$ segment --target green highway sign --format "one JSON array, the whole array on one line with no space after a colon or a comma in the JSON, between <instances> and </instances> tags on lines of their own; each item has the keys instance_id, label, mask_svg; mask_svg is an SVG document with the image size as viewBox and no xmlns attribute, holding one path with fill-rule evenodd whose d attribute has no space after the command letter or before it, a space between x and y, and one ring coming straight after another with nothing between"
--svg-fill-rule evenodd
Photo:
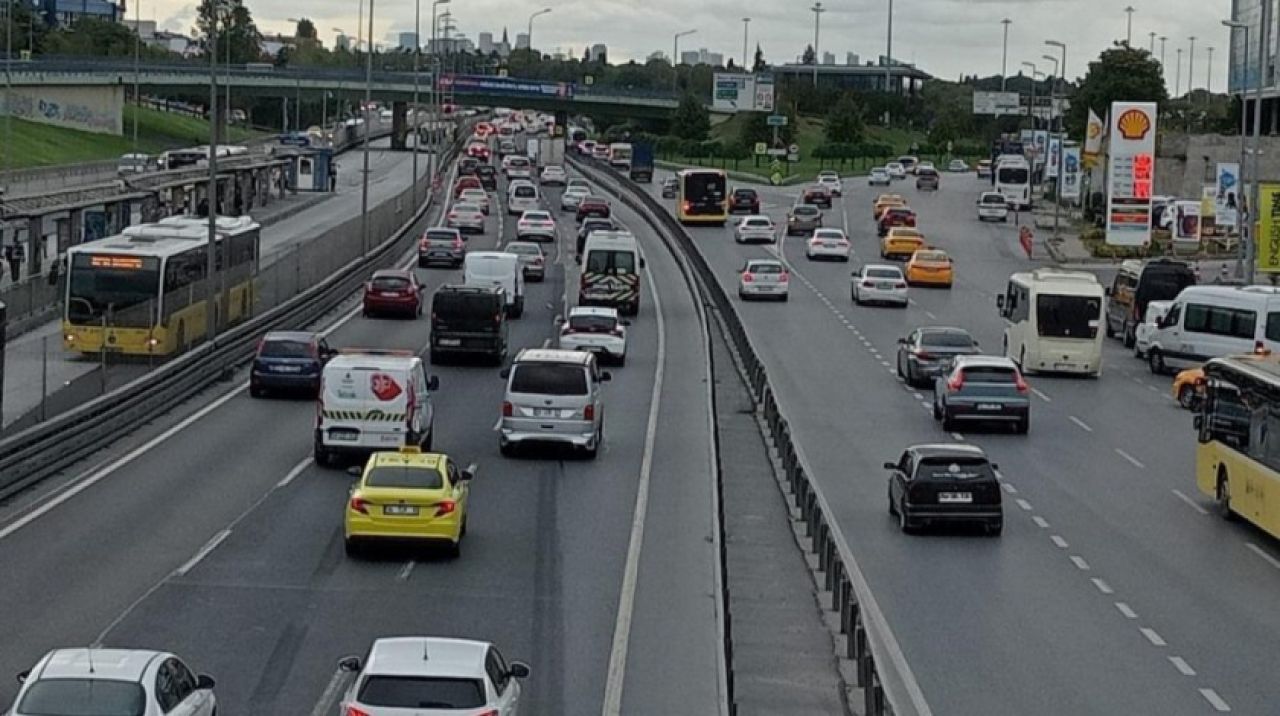
<instances>
[{"instance_id":1,"label":"green highway sign","mask_svg":"<svg viewBox=\"0 0 1280 716\"><path fill-rule=\"evenodd\" d=\"M779 127L788 125L788 117L784 115L771 115L767 117L767 126Z\"/></svg>"}]
</instances>

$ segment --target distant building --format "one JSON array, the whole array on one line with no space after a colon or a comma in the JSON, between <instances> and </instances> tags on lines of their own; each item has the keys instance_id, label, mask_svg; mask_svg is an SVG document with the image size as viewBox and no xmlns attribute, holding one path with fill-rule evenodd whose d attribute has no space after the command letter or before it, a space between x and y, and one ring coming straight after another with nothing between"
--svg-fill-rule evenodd
<instances>
[{"instance_id":1,"label":"distant building","mask_svg":"<svg viewBox=\"0 0 1280 716\"><path fill-rule=\"evenodd\" d=\"M296 38L293 36L289 36L281 34L273 34L263 33L261 45L264 54L272 56L277 55L282 49L296 47Z\"/></svg>"},{"instance_id":2,"label":"distant building","mask_svg":"<svg viewBox=\"0 0 1280 716\"><path fill-rule=\"evenodd\" d=\"M701 63L707 65L715 67L723 66L724 62L722 53L707 52L705 49L700 52L700 59Z\"/></svg>"},{"instance_id":3,"label":"distant building","mask_svg":"<svg viewBox=\"0 0 1280 716\"><path fill-rule=\"evenodd\" d=\"M126 15L124 2L117 4L101 0L40 0L38 7L46 25L52 28L69 26L81 17L89 17L111 22L117 22Z\"/></svg>"},{"instance_id":4,"label":"distant building","mask_svg":"<svg viewBox=\"0 0 1280 716\"><path fill-rule=\"evenodd\" d=\"M607 61L607 45L598 43L592 45L590 48L590 61Z\"/></svg>"},{"instance_id":5,"label":"distant building","mask_svg":"<svg viewBox=\"0 0 1280 716\"><path fill-rule=\"evenodd\" d=\"M530 49L529 40L529 35L526 33L518 33L516 36L515 45L515 49Z\"/></svg>"},{"instance_id":6,"label":"distant building","mask_svg":"<svg viewBox=\"0 0 1280 716\"><path fill-rule=\"evenodd\" d=\"M495 51L496 47L493 38L493 32L482 32L477 35L478 50L483 54L489 55Z\"/></svg>"},{"instance_id":7,"label":"distant building","mask_svg":"<svg viewBox=\"0 0 1280 716\"><path fill-rule=\"evenodd\" d=\"M349 51L351 50L352 39L345 35L340 33L335 37L335 48L340 50Z\"/></svg>"},{"instance_id":8,"label":"distant building","mask_svg":"<svg viewBox=\"0 0 1280 716\"><path fill-rule=\"evenodd\" d=\"M121 17L120 22L130 29L135 31L144 42L149 42L154 36L157 30L157 23L153 20L146 20L138 21L133 18L129 18Z\"/></svg>"},{"instance_id":9,"label":"distant building","mask_svg":"<svg viewBox=\"0 0 1280 716\"><path fill-rule=\"evenodd\" d=\"M856 66L860 63L860 59L858 54L851 52L846 52L845 66Z\"/></svg>"},{"instance_id":10,"label":"distant building","mask_svg":"<svg viewBox=\"0 0 1280 716\"><path fill-rule=\"evenodd\" d=\"M199 53L199 45L194 39L178 33L159 30L152 33L151 38L143 38L148 46L164 50L186 56L190 56Z\"/></svg>"},{"instance_id":11,"label":"distant building","mask_svg":"<svg viewBox=\"0 0 1280 716\"><path fill-rule=\"evenodd\" d=\"M700 55L698 51L685 51L680 53L680 64L692 66L696 65L700 63Z\"/></svg>"},{"instance_id":12,"label":"distant building","mask_svg":"<svg viewBox=\"0 0 1280 716\"><path fill-rule=\"evenodd\" d=\"M822 57L822 65L835 65L836 58L834 53L828 51L824 51Z\"/></svg>"},{"instance_id":13,"label":"distant building","mask_svg":"<svg viewBox=\"0 0 1280 716\"><path fill-rule=\"evenodd\" d=\"M398 34L398 48L401 50L405 50L412 51L417 44L417 33L413 32L402 32Z\"/></svg>"},{"instance_id":14,"label":"distant building","mask_svg":"<svg viewBox=\"0 0 1280 716\"><path fill-rule=\"evenodd\" d=\"M933 77L911 65L896 63L890 66L868 64L863 66L829 65L805 65L798 62L772 66L775 77L786 77L802 79L807 82L816 72L818 84L822 85L860 91L886 91L886 72L888 76L888 87L893 93L912 95L918 93L925 81Z\"/></svg>"},{"instance_id":15,"label":"distant building","mask_svg":"<svg viewBox=\"0 0 1280 716\"><path fill-rule=\"evenodd\" d=\"M667 61L667 57L663 51L658 50L653 52L646 58L646 62L651 61Z\"/></svg>"},{"instance_id":16,"label":"distant building","mask_svg":"<svg viewBox=\"0 0 1280 716\"><path fill-rule=\"evenodd\" d=\"M469 38L439 38L428 40L426 51L431 54L467 53L475 51L475 45Z\"/></svg>"}]
</instances>

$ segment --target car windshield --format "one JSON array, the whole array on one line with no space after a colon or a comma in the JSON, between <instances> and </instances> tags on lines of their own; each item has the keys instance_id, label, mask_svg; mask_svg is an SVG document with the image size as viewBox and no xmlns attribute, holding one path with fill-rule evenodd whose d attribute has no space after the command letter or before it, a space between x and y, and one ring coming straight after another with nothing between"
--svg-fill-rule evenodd
<instances>
[{"instance_id":1,"label":"car windshield","mask_svg":"<svg viewBox=\"0 0 1280 716\"><path fill-rule=\"evenodd\" d=\"M902 275L899 269L887 268L870 268L866 270L866 276L870 278L879 278L901 280Z\"/></svg>"},{"instance_id":2,"label":"car windshield","mask_svg":"<svg viewBox=\"0 0 1280 716\"><path fill-rule=\"evenodd\" d=\"M310 358L314 357L311 343L305 341L293 339L265 339L259 351L259 357L276 358Z\"/></svg>"},{"instance_id":3,"label":"car windshield","mask_svg":"<svg viewBox=\"0 0 1280 716\"><path fill-rule=\"evenodd\" d=\"M1101 312L1101 300L1095 297L1040 294L1036 298L1038 335L1048 337L1092 339L1096 334Z\"/></svg>"},{"instance_id":4,"label":"car windshield","mask_svg":"<svg viewBox=\"0 0 1280 716\"><path fill-rule=\"evenodd\" d=\"M359 690L357 701L363 706L399 709L476 709L485 706L486 700L484 685L480 679L463 678L372 675L366 677Z\"/></svg>"},{"instance_id":5,"label":"car windshield","mask_svg":"<svg viewBox=\"0 0 1280 716\"><path fill-rule=\"evenodd\" d=\"M982 203L989 204L1003 205L1007 202L1002 194L984 194L981 199Z\"/></svg>"},{"instance_id":6,"label":"car windshield","mask_svg":"<svg viewBox=\"0 0 1280 716\"><path fill-rule=\"evenodd\" d=\"M754 274L782 274L782 268L780 264L770 263L765 264L755 264L749 265L747 271Z\"/></svg>"},{"instance_id":7,"label":"car windshield","mask_svg":"<svg viewBox=\"0 0 1280 716\"><path fill-rule=\"evenodd\" d=\"M972 337L966 333L955 331L926 331L921 333L920 344L933 347L960 348L970 348L974 346Z\"/></svg>"},{"instance_id":8,"label":"car windshield","mask_svg":"<svg viewBox=\"0 0 1280 716\"><path fill-rule=\"evenodd\" d=\"M734 194L735 198L744 199L756 199L756 194L754 190L746 189L735 190Z\"/></svg>"},{"instance_id":9,"label":"car windshield","mask_svg":"<svg viewBox=\"0 0 1280 716\"><path fill-rule=\"evenodd\" d=\"M135 682L101 679L43 679L31 684L14 713L35 716L143 716L146 706L146 698L142 686Z\"/></svg>"},{"instance_id":10,"label":"car windshield","mask_svg":"<svg viewBox=\"0 0 1280 716\"><path fill-rule=\"evenodd\" d=\"M845 238L841 231L828 229L824 230L820 229L814 233L813 238L817 239L832 240L840 240Z\"/></svg>"},{"instance_id":11,"label":"car windshield","mask_svg":"<svg viewBox=\"0 0 1280 716\"><path fill-rule=\"evenodd\" d=\"M771 221L767 218L759 218L755 219L750 219L745 222L746 225L750 227L760 227L767 228L771 225Z\"/></svg>"},{"instance_id":12,"label":"car windshield","mask_svg":"<svg viewBox=\"0 0 1280 716\"><path fill-rule=\"evenodd\" d=\"M588 391L586 370L583 366L575 364L566 364L530 362L517 364L512 376L510 391L517 393L524 393L550 395L585 395Z\"/></svg>"},{"instance_id":13,"label":"car windshield","mask_svg":"<svg viewBox=\"0 0 1280 716\"><path fill-rule=\"evenodd\" d=\"M900 229L890 232L889 236L891 239L902 240L910 240L921 239L922 235L918 232L913 230L905 230Z\"/></svg>"},{"instance_id":14,"label":"car windshield","mask_svg":"<svg viewBox=\"0 0 1280 716\"><path fill-rule=\"evenodd\" d=\"M540 211L538 212L526 212L523 217L524 219L532 221L547 221L551 220L550 213Z\"/></svg>"},{"instance_id":15,"label":"car windshield","mask_svg":"<svg viewBox=\"0 0 1280 716\"><path fill-rule=\"evenodd\" d=\"M530 163L528 159L524 157L517 156L511 157L509 163L511 167L527 167Z\"/></svg>"},{"instance_id":16,"label":"car windshield","mask_svg":"<svg viewBox=\"0 0 1280 716\"><path fill-rule=\"evenodd\" d=\"M383 291L401 291L409 289L411 284L407 278L398 276L381 276L374 277L371 283L374 290Z\"/></svg>"},{"instance_id":17,"label":"car windshield","mask_svg":"<svg viewBox=\"0 0 1280 716\"><path fill-rule=\"evenodd\" d=\"M364 484L368 487L391 488L440 489L442 485L442 479L439 470L434 468L414 467L399 465L374 465L365 476Z\"/></svg>"},{"instance_id":18,"label":"car windshield","mask_svg":"<svg viewBox=\"0 0 1280 716\"><path fill-rule=\"evenodd\" d=\"M965 457L930 457L922 459L915 474L917 479L964 480L994 479L994 472L989 462L983 458L964 456Z\"/></svg>"},{"instance_id":19,"label":"car windshield","mask_svg":"<svg viewBox=\"0 0 1280 716\"><path fill-rule=\"evenodd\" d=\"M888 172L883 168L876 168L871 171L871 175L882 175Z\"/></svg>"},{"instance_id":20,"label":"car windshield","mask_svg":"<svg viewBox=\"0 0 1280 716\"><path fill-rule=\"evenodd\" d=\"M594 332L611 332L617 325L617 319L613 316L594 314L581 314L571 316L569 322L569 326L573 331Z\"/></svg>"},{"instance_id":21,"label":"car windshield","mask_svg":"<svg viewBox=\"0 0 1280 716\"><path fill-rule=\"evenodd\" d=\"M793 214L797 216L814 216L820 213L816 207L808 206L798 206L793 209Z\"/></svg>"},{"instance_id":22,"label":"car windshield","mask_svg":"<svg viewBox=\"0 0 1280 716\"><path fill-rule=\"evenodd\" d=\"M589 251L583 272L600 273L635 274L635 255L632 251L595 249Z\"/></svg>"},{"instance_id":23,"label":"car windshield","mask_svg":"<svg viewBox=\"0 0 1280 716\"><path fill-rule=\"evenodd\" d=\"M932 263L944 263L948 262L948 257L946 253L939 251L922 251L915 254L914 258L917 262Z\"/></svg>"},{"instance_id":24,"label":"car windshield","mask_svg":"<svg viewBox=\"0 0 1280 716\"><path fill-rule=\"evenodd\" d=\"M511 243L507 245L506 252L524 255L541 255L541 250L537 245L524 243L526 244Z\"/></svg>"},{"instance_id":25,"label":"car windshield","mask_svg":"<svg viewBox=\"0 0 1280 716\"><path fill-rule=\"evenodd\" d=\"M452 242L458 235L452 230L428 230L426 233L426 238L432 242L439 241L445 241Z\"/></svg>"},{"instance_id":26,"label":"car windshield","mask_svg":"<svg viewBox=\"0 0 1280 716\"><path fill-rule=\"evenodd\" d=\"M455 204L454 211L461 214L468 213L482 213L480 208L476 205L468 203L460 203Z\"/></svg>"}]
</instances>

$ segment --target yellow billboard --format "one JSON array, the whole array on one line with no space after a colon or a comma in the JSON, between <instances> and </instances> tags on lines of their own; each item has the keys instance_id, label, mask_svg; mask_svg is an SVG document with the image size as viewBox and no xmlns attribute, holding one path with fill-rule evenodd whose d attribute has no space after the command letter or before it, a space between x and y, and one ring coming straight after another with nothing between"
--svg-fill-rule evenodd
<instances>
[{"instance_id":1,"label":"yellow billboard","mask_svg":"<svg viewBox=\"0 0 1280 716\"><path fill-rule=\"evenodd\" d=\"M1260 208L1257 234L1255 243L1257 258L1257 270L1263 272L1280 272L1280 183L1260 183L1259 188L1259 200Z\"/></svg>"}]
</instances>

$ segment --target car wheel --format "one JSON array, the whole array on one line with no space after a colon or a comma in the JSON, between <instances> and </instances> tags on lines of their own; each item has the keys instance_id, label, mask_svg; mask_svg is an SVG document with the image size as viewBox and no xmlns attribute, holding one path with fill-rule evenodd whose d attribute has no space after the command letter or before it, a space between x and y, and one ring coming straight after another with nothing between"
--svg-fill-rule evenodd
<instances>
[{"instance_id":1,"label":"car wheel","mask_svg":"<svg viewBox=\"0 0 1280 716\"><path fill-rule=\"evenodd\" d=\"M264 389L256 385L251 384L249 390L250 396L254 398L258 398L262 397L265 393Z\"/></svg>"},{"instance_id":2,"label":"car wheel","mask_svg":"<svg viewBox=\"0 0 1280 716\"><path fill-rule=\"evenodd\" d=\"M947 432L953 432L956 427L956 421L949 412L944 408L941 412L942 429Z\"/></svg>"},{"instance_id":3,"label":"car wheel","mask_svg":"<svg viewBox=\"0 0 1280 716\"><path fill-rule=\"evenodd\" d=\"M512 457L515 453L516 447L513 443L501 441L499 443L500 454L505 457Z\"/></svg>"},{"instance_id":4,"label":"car wheel","mask_svg":"<svg viewBox=\"0 0 1280 716\"><path fill-rule=\"evenodd\" d=\"M428 268L429 264L426 260L419 258L417 264L418 268Z\"/></svg>"},{"instance_id":5,"label":"car wheel","mask_svg":"<svg viewBox=\"0 0 1280 716\"><path fill-rule=\"evenodd\" d=\"M331 452L318 444L314 447L314 460L316 464L322 467L330 466L333 462L333 456Z\"/></svg>"},{"instance_id":6,"label":"car wheel","mask_svg":"<svg viewBox=\"0 0 1280 716\"><path fill-rule=\"evenodd\" d=\"M1136 328L1130 325L1126 322L1123 335L1123 345L1127 348L1131 348L1135 346L1136 342Z\"/></svg>"},{"instance_id":7,"label":"car wheel","mask_svg":"<svg viewBox=\"0 0 1280 716\"><path fill-rule=\"evenodd\" d=\"M1034 371L1027 367L1025 356L1025 346L1020 350L1019 359L1017 363L1020 370L1024 375L1031 375Z\"/></svg>"},{"instance_id":8,"label":"car wheel","mask_svg":"<svg viewBox=\"0 0 1280 716\"><path fill-rule=\"evenodd\" d=\"M896 362L896 373L898 377L909 381L907 374L903 368L903 361L901 353L899 352Z\"/></svg>"},{"instance_id":9,"label":"car wheel","mask_svg":"<svg viewBox=\"0 0 1280 716\"><path fill-rule=\"evenodd\" d=\"M1196 406L1196 394L1195 387L1191 385L1183 385L1179 390L1177 398L1179 405L1185 409L1190 410L1194 410Z\"/></svg>"},{"instance_id":10,"label":"car wheel","mask_svg":"<svg viewBox=\"0 0 1280 716\"><path fill-rule=\"evenodd\" d=\"M1168 370L1160 350L1153 347L1148 350L1148 363L1150 370L1153 374L1160 375L1165 374Z\"/></svg>"},{"instance_id":11,"label":"car wheel","mask_svg":"<svg viewBox=\"0 0 1280 716\"><path fill-rule=\"evenodd\" d=\"M626 354L624 353L617 357L615 364L618 367L624 367L626 364Z\"/></svg>"},{"instance_id":12,"label":"car wheel","mask_svg":"<svg viewBox=\"0 0 1280 716\"><path fill-rule=\"evenodd\" d=\"M941 420L943 416L943 412L939 401L935 400L932 405L932 414L935 421Z\"/></svg>"},{"instance_id":13,"label":"car wheel","mask_svg":"<svg viewBox=\"0 0 1280 716\"><path fill-rule=\"evenodd\" d=\"M1111 323L1110 319L1104 317L1104 329L1105 337L1110 338L1115 338L1116 332Z\"/></svg>"},{"instance_id":14,"label":"car wheel","mask_svg":"<svg viewBox=\"0 0 1280 716\"><path fill-rule=\"evenodd\" d=\"M915 530L915 526L908 514L905 504L901 504L898 508L899 526L901 531L905 534L912 534Z\"/></svg>"},{"instance_id":15,"label":"car wheel","mask_svg":"<svg viewBox=\"0 0 1280 716\"><path fill-rule=\"evenodd\" d=\"M1015 424L1015 432L1018 434L1027 434L1029 430L1029 424L1030 420L1029 415L1021 419Z\"/></svg>"},{"instance_id":16,"label":"car wheel","mask_svg":"<svg viewBox=\"0 0 1280 716\"><path fill-rule=\"evenodd\" d=\"M1003 524L1003 518L1001 517L989 521L984 527L986 536L997 537L1002 534Z\"/></svg>"},{"instance_id":17,"label":"car wheel","mask_svg":"<svg viewBox=\"0 0 1280 716\"><path fill-rule=\"evenodd\" d=\"M887 488L888 496L888 511L890 515L897 516L898 514L898 508L893 498L891 485Z\"/></svg>"},{"instance_id":18,"label":"car wheel","mask_svg":"<svg viewBox=\"0 0 1280 716\"><path fill-rule=\"evenodd\" d=\"M424 452L431 452L433 447L434 430L432 426L428 431L424 440L420 444L421 450Z\"/></svg>"},{"instance_id":19,"label":"car wheel","mask_svg":"<svg viewBox=\"0 0 1280 716\"><path fill-rule=\"evenodd\" d=\"M344 551L347 556L353 558L357 558L363 556L363 547L356 539L348 537L344 539Z\"/></svg>"},{"instance_id":20,"label":"car wheel","mask_svg":"<svg viewBox=\"0 0 1280 716\"><path fill-rule=\"evenodd\" d=\"M446 556L450 559L458 559L461 555L461 535L457 541L450 542L446 549Z\"/></svg>"}]
</instances>

